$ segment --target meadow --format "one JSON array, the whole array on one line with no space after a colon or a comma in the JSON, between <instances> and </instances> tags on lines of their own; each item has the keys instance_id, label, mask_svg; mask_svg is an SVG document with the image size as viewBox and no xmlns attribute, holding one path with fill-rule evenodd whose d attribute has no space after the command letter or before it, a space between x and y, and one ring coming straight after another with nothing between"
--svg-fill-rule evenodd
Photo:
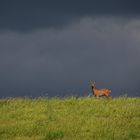
<instances>
[{"instance_id":1,"label":"meadow","mask_svg":"<svg viewBox=\"0 0 140 140\"><path fill-rule=\"evenodd\" d=\"M30 98L14 98L0 99L0 140L140 140L140 98L119 97L112 99L108 99L100 98L102 99L88 98L77 98L73 97L67 98L43 98L32 99Z\"/></svg>"}]
</instances>

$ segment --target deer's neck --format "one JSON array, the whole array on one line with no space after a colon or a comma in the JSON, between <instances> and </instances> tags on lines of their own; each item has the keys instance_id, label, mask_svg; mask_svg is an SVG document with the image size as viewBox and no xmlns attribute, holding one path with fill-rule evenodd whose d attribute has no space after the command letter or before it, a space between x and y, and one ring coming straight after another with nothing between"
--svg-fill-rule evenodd
<instances>
[{"instance_id":1,"label":"deer's neck","mask_svg":"<svg viewBox=\"0 0 140 140\"><path fill-rule=\"evenodd\" d=\"M95 87L92 86L92 90L93 96L95 92L94 93Z\"/></svg>"}]
</instances>

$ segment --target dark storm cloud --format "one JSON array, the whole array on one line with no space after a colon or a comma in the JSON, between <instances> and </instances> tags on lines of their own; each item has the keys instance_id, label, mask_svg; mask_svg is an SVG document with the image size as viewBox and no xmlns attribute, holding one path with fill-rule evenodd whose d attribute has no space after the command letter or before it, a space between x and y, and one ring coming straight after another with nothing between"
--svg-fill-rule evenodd
<instances>
[{"instance_id":1,"label":"dark storm cloud","mask_svg":"<svg viewBox=\"0 0 140 140\"><path fill-rule=\"evenodd\" d=\"M6 0L1 0L0 3L0 30L7 30L26 31L40 28L51 27L56 27L54 28L62 27L67 24L72 22L74 20L87 16L110 16L129 17L139 17L140 13L140 1L136 0L70 0L72 1L60 0L41 1L33 0L14 0L10 1Z\"/></svg>"},{"instance_id":2,"label":"dark storm cloud","mask_svg":"<svg viewBox=\"0 0 140 140\"><path fill-rule=\"evenodd\" d=\"M71 94L88 95L90 91L88 81L92 79L97 81L97 87L101 88L104 87L111 87L113 96L128 93L133 96L139 95L140 90L139 85L140 81L139 76L140 67L139 63L140 57L140 50L139 46L140 42L140 19L126 21L121 19L107 18L98 18L94 19L88 18L84 18L76 23L74 23L61 30L51 29L42 29L24 33L23 32L3 31L0 32L0 64L1 68L0 77L0 96L38 96L47 94L50 96L59 95L69 95Z\"/></svg>"},{"instance_id":3,"label":"dark storm cloud","mask_svg":"<svg viewBox=\"0 0 140 140\"><path fill-rule=\"evenodd\" d=\"M140 2L136 0L76 0L67 1L65 0L53 1L21 0L14 0L10 1L6 0L1 0L0 3L0 96L39 96L49 94L49 96L58 95L68 95L72 94L87 95L90 91L88 81L92 79L97 81L97 87L109 87L113 90L113 95L121 95L127 92L131 95L139 95L140 91L140 85L139 87L140 80L139 75L140 67L139 63L140 57L140 50L139 46L140 42Z\"/></svg>"}]
</instances>

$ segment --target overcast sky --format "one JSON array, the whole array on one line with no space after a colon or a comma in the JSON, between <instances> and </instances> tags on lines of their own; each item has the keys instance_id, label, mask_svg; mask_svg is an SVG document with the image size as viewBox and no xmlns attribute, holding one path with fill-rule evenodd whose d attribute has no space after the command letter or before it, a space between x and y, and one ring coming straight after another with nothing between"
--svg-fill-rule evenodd
<instances>
[{"instance_id":1,"label":"overcast sky","mask_svg":"<svg viewBox=\"0 0 140 140\"><path fill-rule=\"evenodd\" d=\"M68 2L65 0L36 1L38 0L14 0L10 1L6 0L1 0L0 3L0 97L29 96L35 97L42 96L68 96L73 95L86 96L90 93L89 80L96 80L96 84L97 88L108 88L112 90L112 96L120 96L127 94L130 96L140 96L140 16L140 1L136 0L72 0Z\"/></svg>"}]
</instances>

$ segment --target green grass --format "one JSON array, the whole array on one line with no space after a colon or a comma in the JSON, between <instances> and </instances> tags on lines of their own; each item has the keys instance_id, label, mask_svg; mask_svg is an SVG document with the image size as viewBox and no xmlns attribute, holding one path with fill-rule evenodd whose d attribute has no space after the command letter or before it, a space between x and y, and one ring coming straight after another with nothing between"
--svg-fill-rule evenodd
<instances>
[{"instance_id":1,"label":"green grass","mask_svg":"<svg viewBox=\"0 0 140 140\"><path fill-rule=\"evenodd\" d=\"M69 98L62 99L52 98L53 99L42 98L36 99L22 98L0 99L0 140L62 140L123 140L140 140L140 98L131 98L123 97L111 99L80 98L77 99L73 97Z\"/></svg>"}]
</instances>

